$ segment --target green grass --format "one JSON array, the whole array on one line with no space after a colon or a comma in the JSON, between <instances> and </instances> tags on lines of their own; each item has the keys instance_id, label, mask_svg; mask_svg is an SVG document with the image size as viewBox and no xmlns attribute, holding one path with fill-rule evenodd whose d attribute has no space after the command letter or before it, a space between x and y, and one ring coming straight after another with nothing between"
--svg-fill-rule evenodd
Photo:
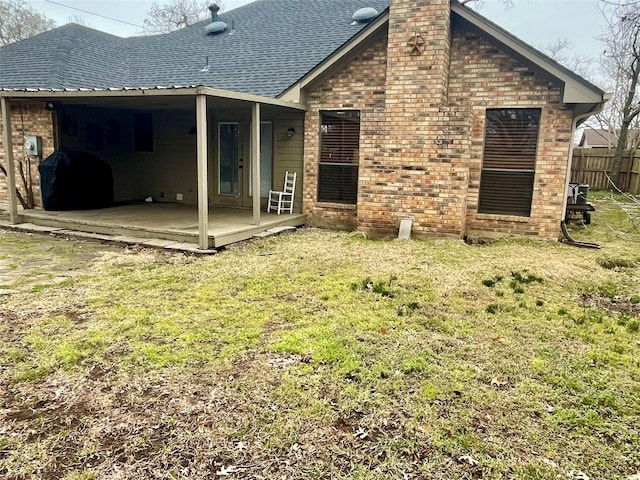
<instances>
[{"instance_id":1,"label":"green grass","mask_svg":"<svg viewBox=\"0 0 640 480\"><path fill-rule=\"evenodd\" d=\"M602 250L579 249L556 243L509 239L475 248L460 241L370 241L356 235L312 229L233 247L212 257L198 258L153 251L116 250L95 244L76 244L84 264L82 274L57 284L49 283L42 265L35 284L20 272L19 294L0 298L0 377L6 405L0 425L10 425L11 436L0 437L0 473L7 478L83 479L104 478L120 468L128 478L148 478L160 471L167 478L266 477L358 479L414 478L557 479L581 470L591 478L624 479L640 471L640 338L638 278L640 271L640 235L620 208L623 198L595 192L596 211L590 227L571 226L574 238L601 243ZM74 252L65 242L47 237L10 237L0 248L0 254L15 259L18 244L24 261L51 248L72 263Z\"/></svg>"}]
</instances>

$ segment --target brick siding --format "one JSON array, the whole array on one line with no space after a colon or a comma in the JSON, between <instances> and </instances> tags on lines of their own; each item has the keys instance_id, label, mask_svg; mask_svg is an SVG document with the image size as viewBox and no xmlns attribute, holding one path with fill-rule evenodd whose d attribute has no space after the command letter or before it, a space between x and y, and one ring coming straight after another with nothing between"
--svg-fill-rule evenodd
<instances>
[{"instance_id":1,"label":"brick siding","mask_svg":"<svg viewBox=\"0 0 640 480\"><path fill-rule=\"evenodd\" d=\"M52 113L44 109L44 103L38 102L10 102L12 137L14 161L16 166L16 186L24 196L24 186L19 174L19 162L26 168L27 158L24 153L25 136L33 135L42 137L43 159L54 152L54 134ZM31 176L36 207L41 205L39 176L37 168L40 160L36 157L31 157L29 162L31 166ZM7 178L0 173L0 202L8 202ZM0 161L6 169L6 158L4 142L4 130L0 138ZM0 117L0 125L3 130L2 121Z\"/></svg>"},{"instance_id":2,"label":"brick siding","mask_svg":"<svg viewBox=\"0 0 640 480\"><path fill-rule=\"evenodd\" d=\"M561 97L561 87L540 74L534 72L485 40L480 35L461 26L456 26L453 31L449 95L450 105L467 105L472 111L472 126L468 192L466 214L466 234L486 237L507 235L530 236L553 239L557 238L562 212L568 154L571 138L572 111L559 108ZM531 213L530 217L518 217L478 214L477 209L484 142L485 112L487 108L541 108L541 116Z\"/></svg>"},{"instance_id":3,"label":"brick siding","mask_svg":"<svg viewBox=\"0 0 640 480\"><path fill-rule=\"evenodd\" d=\"M305 133L305 151L304 210L311 224L361 230L372 236L396 235L399 216L414 217L413 232L416 236L510 235L533 235L545 238L556 238L559 232L572 116L572 111L559 109L561 88L500 50L456 19L451 27L448 0L425 2L395 0L391 5L388 37L378 40L365 51L309 93ZM531 217L518 217L477 214L477 207L484 138L485 108L542 108ZM361 111L360 159L357 205L347 207L317 202L317 170L319 146L319 111L326 109L357 109ZM426 41L423 55L412 56L407 41L417 33Z\"/></svg>"},{"instance_id":4,"label":"brick siding","mask_svg":"<svg viewBox=\"0 0 640 480\"><path fill-rule=\"evenodd\" d=\"M310 94L307 102L309 107L305 117L303 209L307 216L311 225L350 230L357 228L356 206L317 202L317 187L320 121L320 110L357 110L361 111L360 126L360 167L359 180L361 184L367 181L366 164L372 160L372 154L380 148L378 141L379 132L384 126L386 50L386 37L377 40L366 50Z\"/></svg>"}]
</instances>

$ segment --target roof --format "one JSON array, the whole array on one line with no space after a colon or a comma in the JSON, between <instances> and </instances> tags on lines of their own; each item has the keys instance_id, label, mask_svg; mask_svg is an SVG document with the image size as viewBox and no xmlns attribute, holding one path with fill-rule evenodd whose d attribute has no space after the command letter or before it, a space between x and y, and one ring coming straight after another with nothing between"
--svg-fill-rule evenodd
<instances>
[{"instance_id":1,"label":"roof","mask_svg":"<svg viewBox=\"0 0 640 480\"><path fill-rule=\"evenodd\" d=\"M203 32L209 20L167 34L142 37L122 38L75 24L70 24L0 48L0 90L41 90L176 88L180 86L204 86L226 91L298 101L300 89L348 59L355 47L388 23L388 0L258 0L249 4L219 15L219 19L227 23L230 29L218 35L208 36ZM606 100L606 94L600 89L469 8L455 1L451 5L454 16L476 28L495 42L533 67L548 73L563 83L563 103L580 105L585 114ZM368 24L351 24L353 12L365 6L375 8L380 14Z\"/></svg>"},{"instance_id":2,"label":"roof","mask_svg":"<svg viewBox=\"0 0 640 480\"><path fill-rule=\"evenodd\" d=\"M350 25L353 12L364 6L374 7L381 13L388 8L388 0L260 0L219 15L219 19L227 23L230 29L218 35L208 36L203 32L210 19L165 35L122 38L79 25L69 24L16 43L0 48L0 89L59 89L132 88L185 85L199 85L269 97L275 97L361 31L367 24ZM209 62L209 70L202 69ZM235 32L230 35L232 25Z\"/></svg>"},{"instance_id":3,"label":"roof","mask_svg":"<svg viewBox=\"0 0 640 480\"><path fill-rule=\"evenodd\" d=\"M609 147L615 144L616 136L614 132L608 130L602 129L586 129L582 132L582 136L579 144L580 146L601 147Z\"/></svg>"},{"instance_id":4,"label":"roof","mask_svg":"<svg viewBox=\"0 0 640 480\"><path fill-rule=\"evenodd\" d=\"M579 145L580 146L595 148L611 148L616 146L620 131L616 130L598 129L587 128L583 130ZM630 129L628 132L628 147L630 147L640 139L640 130L636 129Z\"/></svg>"}]
</instances>

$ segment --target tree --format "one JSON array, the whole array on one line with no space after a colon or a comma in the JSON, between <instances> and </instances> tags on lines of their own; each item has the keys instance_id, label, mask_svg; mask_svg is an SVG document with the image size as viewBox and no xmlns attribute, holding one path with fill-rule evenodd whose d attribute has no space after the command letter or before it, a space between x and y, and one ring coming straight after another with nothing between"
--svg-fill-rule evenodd
<instances>
[{"instance_id":1,"label":"tree","mask_svg":"<svg viewBox=\"0 0 640 480\"><path fill-rule=\"evenodd\" d=\"M640 121L640 88L638 84L640 77L640 2L634 1L606 2L603 9L607 22L607 31L600 38L605 47L603 64L608 77L612 80L609 86L613 94L608 107L611 131L619 130L612 168L610 175L612 182L618 184L624 150L629 147L629 130Z\"/></svg>"},{"instance_id":2,"label":"tree","mask_svg":"<svg viewBox=\"0 0 640 480\"><path fill-rule=\"evenodd\" d=\"M69 23L73 23L89 28L95 29L96 27L90 23L82 16L78 15L73 15L75 16L70 16L68 17L68 21Z\"/></svg>"},{"instance_id":3,"label":"tree","mask_svg":"<svg viewBox=\"0 0 640 480\"><path fill-rule=\"evenodd\" d=\"M158 3L153 3L147 14L147 18L143 21L144 31L151 34L167 33L199 22L206 19L209 14L208 5L209 1L185 0L172 0L171 2L161 5Z\"/></svg>"},{"instance_id":4,"label":"tree","mask_svg":"<svg viewBox=\"0 0 640 480\"><path fill-rule=\"evenodd\" d=\"M485 0L459 0L461 4L465 5L466 4L471 3L475 3L480 9ZM505 8L509 8L514 6L514 0L501 0L505 7Z\"/></svg>"},{"instance_id":5,"label":"tree","mask_svg":"<svg viewBox=\"0 0 640 480\"><path fill-rule=\"evenodd\" d=\"M33 8L22 0L0 0L0 45L4 45L18 41L48 30L55 27L55 22Z\"/></svg>"},{"instance_id":6,"label":"tree","mask_svg":"<svg viewBox=\"0 0 640 480\"><path fill-rule=\"evenodd\" d=\"M596 63L595 58L584 55L571 54L570 52L573 47L572 42L567 38L558 39L554 42L538 47L544 53L570 70L589 80L593 79L596 75L595 69Z\"/></svg>"}]
</instances>

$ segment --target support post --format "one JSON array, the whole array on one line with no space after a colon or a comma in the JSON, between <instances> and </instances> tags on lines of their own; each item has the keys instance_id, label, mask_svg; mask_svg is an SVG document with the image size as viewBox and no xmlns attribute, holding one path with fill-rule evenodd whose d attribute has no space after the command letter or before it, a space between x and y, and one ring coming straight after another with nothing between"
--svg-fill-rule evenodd
<instances>
[{"instance_id":1,"label":"support post","mask_svg":"<svg viewBox=\"0 0 640 480\"><path fill-rule=\"evenodd\" d=\"M18 223L17 200L15 178L15 167L13 153L13 145L12 140L10 107L9 100L5 97L0 97L0 102L2 113L2 119L4 135L4 145L6 165L7 186L9 202L9 219L12 224Z\"/></svg>"},{"instance_id":2,"label":"support post","mask_svg":"<svg viewBox=\"0 0 640 480\"><path fill-rule=\"evenodd\" d=\"M209 207L208 202L208 139L207 116L207 96L199 93L196 97L197 155L198 198L199 238L199 245L200 249L209 249L208 228Z\"/></svg>"},{"instance_id":3,"label":"support post","mask_svg":"<svg viewBox=\"0 0 640 480\"><path fill-rule=\"evenodd\" d=\"M252 146L251 150L252 154L251 160L252 170L252 188L253 224L260 225L261 195L260 188L261 184L260 177L260 134L261 126L260 103L254 103L252 109L252 133L251 137L252 141Z\"/></svg>"}]
</instances>

